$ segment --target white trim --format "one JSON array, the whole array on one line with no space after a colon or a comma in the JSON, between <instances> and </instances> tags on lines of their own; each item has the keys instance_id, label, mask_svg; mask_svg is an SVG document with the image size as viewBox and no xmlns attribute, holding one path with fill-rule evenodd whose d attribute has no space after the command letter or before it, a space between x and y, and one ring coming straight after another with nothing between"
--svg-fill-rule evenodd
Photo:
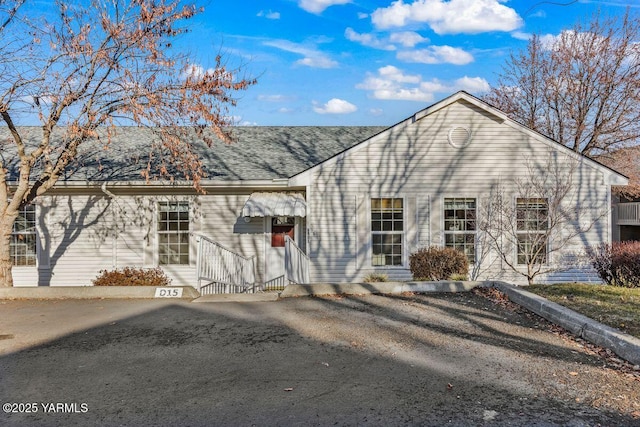
<instances>
[{"instance_id":1,"label":"white trim","mask_svg":"<svg viewBox=\"0 0 640 427\"><path fill-rule=\"evenodd\" d=\"M193 226L193 222L195 218L194 210L195 202L195 197L191 196L171 196L163 195L163 196L152 199L154 204L154 216L153 220L154 230L153 265L163 267L167 267L171 266L176 267L193 267L197 258L197 244L192 252L191 238L195 239L194 235L195 231ZM159 249L160 243L159 239L160 231L158 228L159 224L159 203L184 203L188 203L188 215L189 213L188 224L189 229L185 232L188 234L188 250L189 262L186 264L176 263L160 264L159 259Z\"/></svg>"},{"instance_id":2,"label":"white trim","mask_svg":"<svg viewBox=\"0 0 640 427\"><path fill-rule=\"evenodd\" d=\"M148 182L144 181L97 181L75 180L67 180L65 181L59 181L52 190L59 189L65 189L94 188L98 190L106 182L110 191L121 189L157 189L157 188L182 190L187 189L193 190L193 182L183 181L173 181L153 180ZM284 188L288 188L289 178L276 178L272 179L242 180L219 181L213 180L201 180L200 187L207 188L266 188L271 189ZM17 186L17 181L9 181L8 186Z\"/></svg>"},{"instance_id":3,"label":"white trim","mask_svg":"<svg viewBox=\"0 0 640 427\"><path fill-rule=\"evenodd\" d=\"M40 229L38 220L40 212L40 208L37 203L32 202L24 206L24 208L31 206L33 207L34 219L34 227L33 231L34 241L34 251L35 265L11 265L12 270L17 269L26 270L33 269L37 270L41 268L40 259L42 252L42 244L40 240ZM15 225L15 219L14 221L10 235L10 245L13 240L14 233L21 234L18 232L14 232L13 228ZM14 258L13 255L11 258L12 262Z\"/></svg>"},{"instance_id":4,"label":"white trim","mask_svg":"<svg viewBox=\"0 0 640 427\"><path fill-rule=\"evenodd\" d=\"M366 200L367 216L368 243L366 252L368 261L366 263L365 268L382 269L396 270L408 268L408 262L409 258L407 253L408 249L407 234L407 197L404 195L375 195L369 194ZM402 233L388 233L391 234L402 234L402 250L401 265L373 265L373 255L372 251L373 243L373 231L371 228L371 199L402 199L403 207L403 226Z\"/></svg>"},{"instance_id":5,"label":"white trim","mask_svg":"<svg viewBox=\"0 0 640 427\"><path fill-rule=\"evenodd\" d=\"M519 246L518 235L522 233L525 234L541 234L540 231L533 231L529 230L519 231L517 227L517 199L545 199L547 207L547 226L550 219L548 215L549 205L549 197L526 197L515 195L513 195L512 200L515 216L512 220L515 221L515 245L514 249L515 255L515 264L516 268L521 267L525 267L526 269L527 264L520 264L518 261L518 250ZM542 263L541 266L549 266L553 265L550 259L550 235L548 234L545 242L546 250L545 256L546 262ZM547 233L551 230L546 229L543 233ZM534 265L538 265L535 262Z\"/></svg>"},{"instance_id":6,"label":"white trim","mask_svg":"<svg viewBox=\"0 0 640 427\"><path fill-rule=\"evenodd\" d=\"M473 199L475 202L475 230L473 231L474 237L474 259L473 264L478 262L478 231L479 202L479 197L477 196L464 195L460 196L454 196L443 195L441 198L441 220L442 240L441 245L444 249L446 246L446 239L447 231L445 227L445 221L446 221L444 212L445 210L444 200L448 198L449 199ZM468 231L460 231L459 234L465 235L472 233ZM453 235L454 233L450 233Z\"/></svg>"},{"instance_id":7,"label":"white trim","mask_svg":"<svg viewBox=\"0 0 640 427\"><path fill-rule=\"evenodd\" d=\"M524 133L536 140L565 153L588 164L597 170L601 171L607 179L609 185L628 185L628 179L616 172L581 154L575 152L569 148L540 134L509 118L506 114L462 90L416 113L412 116L352 147L312 167L293 176L289 180L289 186L304 185L310 182L313 175L318 169L332 165L348 156L352 153L364 149L370 145L385 138L389 138L392 132L397 132L402 128L406 127L458 101L463 100L496 117L500 122Z\"/></svg>"},{"instance_id":8,"label":"white trim","mask_svg":"<svg viewBox=\"0 0 640 427\"><path fill-rule=\"evenodd\" d=\"M447 135L447 140L450 146L454 148L459 149L467 147L471 142L472 137L472 133L470 129L464 126L457 125L452 127L449 131ZM465 131L467 135L464 142L460 143L453 141L453 133L459 130Z\"/></svg>"}]
</instances>

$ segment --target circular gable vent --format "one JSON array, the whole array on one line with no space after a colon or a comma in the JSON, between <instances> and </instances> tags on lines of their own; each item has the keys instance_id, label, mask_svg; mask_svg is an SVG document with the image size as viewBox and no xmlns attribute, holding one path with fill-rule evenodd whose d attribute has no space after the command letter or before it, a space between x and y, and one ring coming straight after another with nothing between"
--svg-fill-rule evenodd
<instances>
[{"instance_id":1,"label":"circular gable vent","mask_svg":"<svg viewBox=\"0 0 640 427\"><path fill-rule=\"evenodd\" d=\"M450 130L448 134L448 140L450 144L454 147L459 148L463 147L469 144L471 136L471 132L467 128L461 127L455 127Z\"/></svg>"}]
</instances>

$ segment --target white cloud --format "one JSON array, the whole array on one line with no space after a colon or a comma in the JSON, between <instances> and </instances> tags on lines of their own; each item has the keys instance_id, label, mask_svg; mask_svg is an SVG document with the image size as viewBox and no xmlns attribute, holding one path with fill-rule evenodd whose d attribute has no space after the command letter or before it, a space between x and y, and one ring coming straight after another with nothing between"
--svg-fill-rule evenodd
<instances>
[{"instance_id":1,"label":"white cloud","mask_svg":"<svg viewBox=\"0 0 640 427\"><path fill-rule=\"evenodd\" d=\"M550 34L546 34L541 36L540 35L539 39L544 49L551 50L556 41L558 36L555 36Z\"/></svg>"},{"instance_id":2,"label":"white cloud","mask_svg":"<svg viewBox=\"0 0 640 427\"><path fill-rule=\"evenodd\" d=\"M424 91L420 88L421 76L404 74L401 70L393 66L386 66L378 69L377 75L369 74L362 83L356 85L356 88L371 91L373 98L385 100L407 100L429 102L434 99L433 94ZM414 87L406 87L409 85L414 85Z\"/></svg>"},{"instance_id":3,"label":"white cloud","mask_svg":"<svg viewBox=\"0 0 640 427\"><path fill-rule=\"evenodd\" d=\"M369 14L361 12L358 12L357 16L359 20L360 19L365 19L369 17Z\"/></svg>"},{"instance_id":4,"label":"white cloud","mask_svg":"<svg viewBox=\"0 0 640 427\"><path fill-rule=\"evenodd\" d=\"M391 33L388 38L380 39L375 33L358 33L349 27L345 31L345 38L351 41L359 43L365 46L377 49L391 51L398 50L396 45L400 45L404 47L412 48L417 44L430 41L419 34L415 32L401 32Z\"/></svg>"},{"instance_id":5,"label":"white cloud","mask_svg":"<svg viewBox=\"0 0 640 427\"><path fill-rule=\"evenodd\" d=\"M434 93L438 93L449 92L450 88L444 84L438 79L435 78L429 81L422 82L419 87L420 87L421 91L433 94Z\"/></svg>"},{"instance_id":6,"label":"white cloud","mask_svg":"<svg viewBox=\"0 0 640 427\"><path fill-rule=\"evenodd\" d=\"M589 46L593 42L603 42L604 40L601 36L586 32L577 32L573 30L565 30L557 35L547 34L540 36L540 41L543 48L547 50L553 50L556 44L565 41L578 41L578 45L582 42Z\"/></svg>"},{"instance_id":7,"label":"white cloud","mask_svg":"<svg viewBox=\"0 0 640 427\"><path fill-rule=\"evenodd\" d=\"M258 95L257 99L260 101L271 102L285 102L293 100L294 97L280 94L272 95L266 95L260 94L262 95Z\"/></svg>"},{"instance_id":8,"label":"white cloud","mask_svg":"<svg viewBox=\"0 0 640 427\"><path fill-rule=\"evenodd\" d=\"M269 12L261 11L256 15L259 17L264 17L268 19L275 20L279 20L281 16L279 12L274 12L270 10L268 11Z\"/></svg>"},{"instance_id":9,"label":"white cloud","mask_svg":"<svg viewBox=\"0 0 640 427\"><path fill-rule=\"evenodd\" d=\"M333 98L323 105L321 106L314 106L313 109L316 113L321 114L345 114L352 113L357 111L357 107L347 101L336 98Z\"/></svg>"},{"instance_id":10,"label":"white cloud","mask_svg":"<svg viewBox=\"0 0 640 427\"><path fill-rule=\"evenodd\" d=\"M456 80L453 86L456 90L462 90L473 93L484 93L489 92L490 86L488 82L484 79L480 77L471 77L465 76Z\"/></svg>"},{"instance_id":11,"label":"white cloud","mask_svg":"<svg viewBox=\"0 0 640 427\"><path fill-rule=\"evenodd\" d=\"M528 40L532 38L532 34L530 33L523 32L519 31L513 31L511 34L512 37L519 40Z\"/></svg>"},{"instance_id":12,"label":"white cloud","mask_svg":"<svg viewBox=\"0 0 640 427\"><path fill-rule=\"evenodd\" d=\"M433 94L416 87L417 88L396 88L392 90L388 89L379 90L374 92L374 98L382 100L401 100L423 102L431 102L435 99Z\"/></svg>"},{"instance_id":13,"label":"white cloud","mask_svg":"<svg viewBox=\"0 0 640 427\"><path fill-rule=\"evenodd\" d=\"M421 81L421 75L408 75L404 74L401 70L394 66L389 65L378 69L380 76L385 79L400 83L411 83L415 84Z\"/></svg>"},{"instance_id":14,"label":"white cloud","mask_svg":"<svg viewBox=\"0 0 640 427\"><path fill-rule=\"evenodd\" d=\"M345 36L348 40L359 43L365 46L370 47L377 49L391 51L397 49L394 45L386 42L377 38L374 34L362 34L355 32L352 28L348 27L345 31Z\"/></svg>"},{"instance_id":15,"label":"white cloud","mask_svg":"<svg viewBox=\"0 0 640 427\"><path fill-rule=\"evenodd\" d=\"M356 85L357 89L367 90L371 92L371 97L383 100L405 100L423 102L433 102L437 93L450 93L459 90L464 90L474 93L479 93L486 92L489 88L488 82L482 78L478 77L463 77L448 84L437 79L433 79L424 81L420 75L414 75L406 74L401 70L393 66L388 66L377 69L377 74L369 73L363 82Z\"/></svg>"},{"instance_id":16,"label":"white cloud","mask_svg":"<svg viewBox=\"0 0 640 427\"><path fill-rule=\"evenodd\" d=\"M333 5L339 5L346 4L351 2L351 0L298 0L298 6L308 12L318 14L323 12L327 8Z\"/></svg>"},{"instance_id":17,"label":"white cloud","mask_svg":"<svg viewBox=\"0 0 640 427\"><path fill-rule=\"evenodd\" d=\"M378 29L385 29L403 27L413 23L424 23L428 25L438 34L451 34L464 33L471 34L492 31L512 31L522 26L523 22L515 10L502 4L502 0L416 0L411 3L406 3L402 0L396 0L388 7L376 9L371 16L372 22Z\"/></svg>"},{"instance_id":18,"label":"white cloud","mask_svg":"<svg viewBox=\"0 0 640 427\"><path fill-rule=\"evenodd\" d=\"M211 75L215 74L215 70L213 68L209 68L205 70L201 65L195 64L188 64L183 70L180 76L184 81L188 78L196 79L200 79L206 75Z\"/></svg>"},{"instance_id":19,"label":"white cloud","mask_svg":"<svg viewBox=\"0 0 640 427\"><path fill-rule=\"evenodd\" d=\"M384 113L383 109L377 108L372 108L370 109L369 110L369 114L375 117L378 117L383 115Z\"/></svg>"},{"instance_id":20,"label":"white cloud","mask_svg":"<svg viewBox=\"0 0 640 427\"><path fill-rule=\"evenodd\" d=\"M419 63L432 64L449 63L457 65L464 65L474 61L474 59L472 55L462 49L444 45L446 46L429 46L429 48L410 51L399 52L396 57L402 61Z\"/></svg>"},{"instance_id":21,"label":"white cloud","mask_svg":"<svg viewBox=\"0 0 640 427\"><path fill-rule=\"evenodd\" d=\"M543 10L538 10L537 12L527 15L530 18L546 18L546 12Z\"/></svg>"},{"instance_id":22,"label":"white cloud","mask_svg":"<svg viewBox=\"0 0 640 427\"><path fill-rule=\"evenodd\" d=\"M295 62L295 64L300 65L307 66L313 68L321 68L325 69L337 67L338 63L323 55L319 56L312 56L306 57Z\"/></svg>"},{"instance_id":23,"label":"white cloud","mask_svg":"<svg viewBox=\"0 0 640 427\"><path fill-rule=\"evenodd\" d=\"M304 57L294 63L315 68L334 68L338 66L337 62L331 59L324 53L314 48L299 44L286 40L272 40L262 43L265 45L289 52L301 55Z\"/></svg>"},{"instance_id":24,"label":"white cloud","mask_svg":"<svg viewBox=\"0 0 640 427\"><path fill-rule=\"evenodd\" d=\"M400 44L405 47L411 47L411 48L420 43L425 43L429 41L429 39L423 37L419 34L415 32L409 31L404 32L398 32L390 34L390 40L391 42Z\"/></svg>"}]
</instances>

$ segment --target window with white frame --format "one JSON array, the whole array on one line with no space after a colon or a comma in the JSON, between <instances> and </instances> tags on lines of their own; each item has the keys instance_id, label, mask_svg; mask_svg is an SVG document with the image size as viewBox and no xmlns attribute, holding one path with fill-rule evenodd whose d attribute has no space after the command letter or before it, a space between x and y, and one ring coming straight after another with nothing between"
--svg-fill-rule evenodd
<instances>
[{"instance_id":1,"label":"window with white frame","mask_svg":"<svg viewBox=\"0 0 640 427\"><path fill-rule=\"evenodd\" d=\"M189 264L189 202L158 202L158 209L159 214L158 221L158 245L159 265L178 264Z\"/></svg>"},{"instance_id":2,"label":"window with white frame","mask_svg":"<svg viewBox=\"0 0 640 427\"><path fill-rule=\"evenodd\" d=\"M517 247L517 264L526 265L531 263L538 264L546 264L548 260L547 253L547 235L549 218L548 205L548 200L545 198L516 198L516 227L518 244Z\"/></svg>"},{"instance_id":3,"label":"window with white frame","mask_svg":"<svg viewBox=\"0 0 640 427\"><path fill-rule=\"evenodd\" d=\"M27 205L20 209L18 216L14 222L11 236L10 249L10 256L12 261L12 265L17 266L36 266L36 210L34 205Z\"/></svg>"},{"instance_id":4,"label":"window with white frame","mask_svg":"<svg viewBox=\"0 0 640 427\"><path fill-rule=\"evenodd\" d=\"M372 243L372 266L401 266L403 262L403 251L404 233L403 202L403 198L371 198L371 221Z\"/></svg>"},{"instance_id":5,"label":"window with white frame","mask_svg":"<svg viewBox=\"0 0 640 427\"><path fill-rule=\"evenodd\" d=\"M475 263L476 245L476 198L444 198L444 228L445 246L457 249L464 253L470 263Z\"/></svg>"}]
</instances>

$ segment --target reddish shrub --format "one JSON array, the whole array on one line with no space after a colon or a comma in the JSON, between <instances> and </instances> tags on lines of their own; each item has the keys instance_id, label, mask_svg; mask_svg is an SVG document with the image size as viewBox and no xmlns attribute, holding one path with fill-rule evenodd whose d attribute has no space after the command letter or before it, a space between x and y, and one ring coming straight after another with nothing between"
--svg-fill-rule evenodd
<instances>
[{"instance_id":1,"label":"reddish shrub","mask_svg":"<svg viewBox=\"0 0 640 427\"><path fill-rule=\"evenodd\" d=\"M111 270L101 270L99 276L91 282L96 286L169 286L171 282L162 269L158 268L149 269L125 267L126 268Z\"/></svg>"},{"instance_id":2,"label":"reddish shrub","mask_svg":"<svg viewBox=\"0 0 640 427\"><path fill-rule=\"evenodd\" d=\"M468 259L461 251L451 248L430 247L428 248L423 248L410 255L410 267L414 280L429 280L433 281L440 280L449 280L454 275L467 275L469 266Z\"/></svg>"},{"instance_id":3,"label":"reddish shrub","mask_svg":"<svg viewBox=\"0 0 640 427\"><path fill-rule=\"evenodd\" d=\"M603 244L591 249L588 253L590 261L604 283L614 286L629 287L640 287L640 242L636 241L629 242L616 242L612 244Z\"/></svg>"}]
</instances>

